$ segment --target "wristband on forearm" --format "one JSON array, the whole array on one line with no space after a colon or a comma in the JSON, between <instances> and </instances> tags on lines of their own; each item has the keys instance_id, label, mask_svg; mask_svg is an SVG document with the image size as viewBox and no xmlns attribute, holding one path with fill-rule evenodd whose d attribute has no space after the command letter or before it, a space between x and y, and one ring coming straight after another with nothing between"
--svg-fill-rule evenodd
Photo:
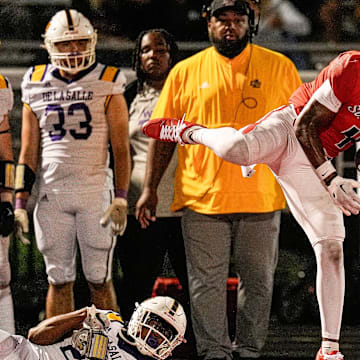
<instances>
[{"instance_id":1,"label":"wristband on forearm","mask_svg":"<svg viewBox=\"0 0 360 360\"><path fill-rule=\"evenodd\" d=\"M328 186L330 185L332 179L337 176L337 173L335 168L331 162L330 160L327 160L318 167L315 170L317 175L320 179L322 181Z\"/></svg>"},{"instance_id":2,"label":"wristband on forearm","mask_svg":"<svg viewBox=\"0 0 360 360\"><path fill-rule=\"evenodd\" d=\"M3 190L7 190L11 191L14 190L15 176L15 166L13 161L8 161L0 160L0 188Z\"/></svg>"},{"instance_id":3,"label":"wristband on forearm","mask_svg":"<svg viewBox=\"0 0 360 360\"><path fill-rule=\"evenodd\" d=\"M15 193L20 192L29 192L30 195L30 193L36 178L36 176L34 172L28 165L24 164L19 164L16 166L15 185Z\"/></svg>"},{"instance_id":4,"label":"wristband on forearm","mask_svg":"<svg viewBox=\"0 0 360 360\"><path fill-rule=\"evenodd\" d=\"M120 197L121 198L127 199L128 192L125 190L120 188L116 188L115 191L115 197L118 198Z\"/></svg>"},{"instance_id":5,"label":"wristband on forearm","mask_svg":"<svg viewBox=\"0 0 360 360\"><path fill-rule=\"evenodd\" d=\"M15 201L15 209L26 209L27 203L27 199L20 198L16 198Z\"/></svg>"}]
</instances>

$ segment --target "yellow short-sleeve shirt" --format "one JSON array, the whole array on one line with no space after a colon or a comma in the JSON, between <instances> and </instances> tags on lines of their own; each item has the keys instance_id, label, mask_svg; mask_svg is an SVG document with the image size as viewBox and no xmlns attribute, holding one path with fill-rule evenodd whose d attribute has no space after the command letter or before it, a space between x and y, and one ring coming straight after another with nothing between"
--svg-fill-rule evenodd
<instances>
[{"instance_id":1,"label":"yellow short-sleeve shirt","mask_svg":"<svg viewBox=\"0 0 360 360\"><path fill-rule=\"evenodd\" d=\"M181 118L186 112L186 120L205 125L210 128L229 126L239 129L250 123L254 123L269 111L282 105L288 104L288 99L302 82L295 66L288 58L281 54L250 43L242 53L231 60L219 54L214 47L208 48L178 63L169 74L151 118L168 117ZM266 165L257 165L255 175L250 178L243 178L240 166L222 160L209 149L202 145L188 146L178 146L178 164L175 177L175 190L172 211L187 207L200 213L211 214L249 212L253 213L274 211L285 207L285 200L280 187L269 169Z\"/></svg>"}]
</instances>

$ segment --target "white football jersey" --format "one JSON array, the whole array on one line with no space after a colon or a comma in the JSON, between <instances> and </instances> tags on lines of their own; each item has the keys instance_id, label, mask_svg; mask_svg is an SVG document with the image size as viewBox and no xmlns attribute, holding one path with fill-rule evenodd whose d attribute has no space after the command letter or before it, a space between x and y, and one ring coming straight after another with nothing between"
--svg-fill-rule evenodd
<instances>
[{"instance_id":1,"label":"white football jersey","mask_svg":"<svg viewBox=\"0 0 360 360\"><path fill-rule=\"evenodd\" d=\"M39 122L41 134L41 179L40 188L46 186L46 190L55 192L68 191L90 191L92 186L98 190L101 183L109 184L107 177L109 176L108 163L109 128L106 119L106 109L112 95L122 94L124 90L126 81L124 74L118 68L97 63L81 73L74 79L70 81L62 77L58 69L50 64L31 67L24 76L22 83L22 101L36 116Z\"/></svg>"},{"instance_id":2,"label":"white football jersey","mask_svg":"<svg viewBox=\"0 0 360 360\"><path fill-rule=\"evenodd\" d=\"M9 356L5 357L5 360L80 360L84 359L76 349L71 344L71 338L68 338L61 342L51 345L45 346L41 346L33 344L22 336L10 335L15 341L15 348ZM110 321L110 326L104 330L109 339L106 356L106 360L141 360L150 359L150 358L141 354L134 345L132 345L126 342L120 332L124 330L123 324L120 315L112 311L102 311L107 314L107 316ZM0 358L3 359L1 356L1 347L0 350Z\"/></svg>"},{"instance_id":3,"label":"white football jersey","mask_svg":"<svg viewBox=\"0 0 360 360\"><path fill-rule=\"evenodd\" d=\"M8 114L11 109L12 109L14 100L13 99L13 95L12 88L10 83L6 77L0 74L0 125L3 120L4 116L4 115Z\"/></svg>"}]
</instances>

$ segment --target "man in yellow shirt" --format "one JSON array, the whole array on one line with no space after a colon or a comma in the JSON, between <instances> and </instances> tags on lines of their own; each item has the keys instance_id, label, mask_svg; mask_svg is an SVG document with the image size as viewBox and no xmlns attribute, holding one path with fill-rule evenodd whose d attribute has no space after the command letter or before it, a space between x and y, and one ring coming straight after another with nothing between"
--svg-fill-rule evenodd
<instances>
[{"instance_id":1,"label":"man in yellow shirt","mask_svg":"<svg viewBox=\"0 0 360 360\"><path fill-rule=\"evenodd\" d=\"M231 359L234 350L234 358L259 358L266 338L270 313L274 274L277 262L280 212L286 205L280 188L267 166L257 164L255 176L244 178L240 167L222 160L208 149L200 146L178 148L178 165L175 177L175 191L172 211L184 210L182 225L187 259L192 316L198 354L206 360L215 359ZM179 63L170 72L151 118L170 117L180 118L186 113L186 120L214 128L224 126L231 126L239 129L255 121L273 108L287 103L289 96L302 83L293 63L283 55L252 44L251 39L257 27L253 11L247 1L237 0L214 0L205 10L209 36L212 46ZM156 197L157 185L174 149L174 144L153 141L149 148L148 169L143 194L138 203L137 210L140 221L145 227L150 220L155 220ZM226 310L226 286L231 256L234 260L234 270L240 279L241 289L236 324L236 337L233 345L229 338Z\"/></svg>"}]
</instances>

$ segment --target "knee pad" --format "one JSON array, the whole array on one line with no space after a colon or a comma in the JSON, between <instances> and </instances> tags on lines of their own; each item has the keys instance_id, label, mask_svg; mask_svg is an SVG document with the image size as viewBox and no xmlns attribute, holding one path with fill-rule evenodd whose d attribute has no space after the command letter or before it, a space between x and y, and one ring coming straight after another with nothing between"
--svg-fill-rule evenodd
<instances>
[{"instance_id":1,"label":"knee pad","mask_svg":"<svg viewBox=\"0 0 360 360\"><path fill-rule=\"evenodd\" d=\"M0 287L0 299L7 296L11 295L11 289L9 285L2 287Z\"/></svg>"},{"instance_id":2,"label":"knee pad","mask_svg":"<svg viewBox=\"0 0 360 360\"><path fill-rule=\"evenodd\" d=\"M84 275L86 280L91 283L96 285L99 284L103 284L112 278L111 273L111 268L109 272L103 265L96 266L94 265L90 268L83 268Z\"/></svg>"},{"instance_id":3,"label":"knee pad","mask_svg":"<svg viewBox=\"0 0 360 360\"><path fill-rule=\"evenodd\" d=\"M70 269L64 269L53 266L47 268L47 276L48 282L54 285L62 285L66 283L74 282L76 278L76 272L75 272Z\"/></svg>"},{"instance_id":4,"label":"knee pad","mask_svg":"<svg viewBox=\"0 0 360 360\"><path fill-rule=\"evenodd\" d=\"M327 239L329 240L323 240L316 243L313 247L317 259L319 259L325 257L329 260L327 261L335 262L341 264L343 264L343 242L339 240L331 240Z\"/></svg>"}]
</instances>

